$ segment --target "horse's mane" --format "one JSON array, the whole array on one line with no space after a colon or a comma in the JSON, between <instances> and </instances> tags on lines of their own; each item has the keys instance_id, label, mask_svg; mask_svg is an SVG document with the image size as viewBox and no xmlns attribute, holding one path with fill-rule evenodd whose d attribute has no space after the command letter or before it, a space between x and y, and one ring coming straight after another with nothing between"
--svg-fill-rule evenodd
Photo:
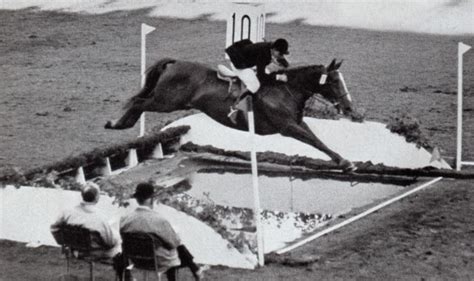
<instances>
[{"instance_id":1,"label":"horse's mane","mask_svg":"<svg viewBox=\"0 0 474 281\"><path fill-rule=\"evenodd\" d=\"M283 70L282 73L287 74L288 78L288 84L296 88L306 88L306 89L315 87L315 81L319 81L319 77L325 70L325 65L306 65L304 66L300 66Z\"/></svg>"},{"instance_id":2,"label":"horse's mane","mask_svg":"<svg viewBox=\"0 0 474 281\"><path fill-rule=\"evenodd\" d=\"M323 73L325 66L323 65L306 65L302 66L299 66L290 68L283 70L282 69L282 73L290 74L297 73L305 72L306 71L317 68L321 70L321 73Z\"/></svg>"}]
</instances>

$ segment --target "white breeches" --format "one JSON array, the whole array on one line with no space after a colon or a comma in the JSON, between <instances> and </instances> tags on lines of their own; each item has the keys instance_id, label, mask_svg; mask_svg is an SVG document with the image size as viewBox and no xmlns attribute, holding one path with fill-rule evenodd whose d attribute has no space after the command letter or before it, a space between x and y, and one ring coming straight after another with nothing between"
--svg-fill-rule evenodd
<instances>
[{"instance_id":1,"label":"white breeches","mask_svg":"<svg viewBox=\"0 0 474 281\"><path fill-rule=\"evenodd\" d=\"M250 92L255 93L259 90L260 86L260 83L257 77L255 72L252 68L242 69L237 69L231 62L230 65L232 69Z\"/></svg>"}]
</instances>

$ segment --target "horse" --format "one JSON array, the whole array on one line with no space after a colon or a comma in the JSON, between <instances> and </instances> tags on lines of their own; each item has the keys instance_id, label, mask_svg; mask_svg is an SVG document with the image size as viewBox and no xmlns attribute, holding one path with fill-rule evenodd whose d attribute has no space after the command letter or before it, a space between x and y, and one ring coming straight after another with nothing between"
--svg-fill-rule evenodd
<instances>
[{"instance_id":1,"label":"horse","mask_svg":"<svg viewBox=\"0 0 474 281\"><path fill-rule=\"evenodd\" d=\"M287 82L277 81L262 85L253 99L253 105L256 134L265 135L279 133L284 136L290 137L310 145L326 154L344 171L352 171L356 169L353 163L345 159L329 148L314 134L303 120L303 111L306 101L313 95L317 93L337 107L340 112L349 116L353 110L352 99L345 83L342 73L338 70L342 63L333 59L329 66L319 65L311 65L285 69L279 72L287 74ZM143 112L170 112L178 110L198 109L216 121L226 126L239 130L248 130L248 123L244 112L239 111L234 124L228 117L229 108L235 102L235 97L229 93L229 83L218 78L217 71L200 63L167 58L158 61L146 71L145 83L139 93L129 99L124 107L124 114L117 120L108 120L104 128L111 129L125 129L133 127Z\"/></svg>"}]
</instances>

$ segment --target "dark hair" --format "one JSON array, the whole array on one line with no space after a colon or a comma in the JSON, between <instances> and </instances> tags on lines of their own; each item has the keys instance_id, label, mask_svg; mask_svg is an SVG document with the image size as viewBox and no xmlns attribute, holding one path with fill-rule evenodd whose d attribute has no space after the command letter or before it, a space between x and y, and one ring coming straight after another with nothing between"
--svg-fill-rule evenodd
<instances>
[{"instance_id":1,"label":"dark hair","mask_svg":"<svg viewBox=\"0 0 474 281\"><path fill-rule=\"evenodd\" d=\"M152 184L145 182L141 183L139 183L136 188L135 192L133 195L133 196L139 203L143 203L145 200L150 198L153 197L154 193L154 187Z\"/></svg>"},{"instance_id":2,"label":"dark hair","mask_svg":"<svg viewBox=\"0 0 474 281\"><path fill-rule=\"evenodd\" d=\"M282 54L286 55L289 54L288 49L288 43L285 39L281 38L280 38L276 40L272 43L272 48L277 50L278 51Z\"/></svg>"},{"instance_id":3,"label":"dark hair","mask_svg":"<svg viewBox=\"0 0 474 281\"><path fill-rule=\"evenodd\" d=\"M92 202L96 201L96 200L99 195L99 191L97 187L91 186L87 186L82 190L81 195L83 199L84 202Z\"/></svg>"}]
</instances>

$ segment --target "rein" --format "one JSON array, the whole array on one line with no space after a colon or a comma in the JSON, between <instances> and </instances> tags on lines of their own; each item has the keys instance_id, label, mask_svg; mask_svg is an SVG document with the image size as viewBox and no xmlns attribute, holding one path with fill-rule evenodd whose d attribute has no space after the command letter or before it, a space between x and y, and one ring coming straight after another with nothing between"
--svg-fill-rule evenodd
<instances>
[{"instance_id":1,"label":"rein","mask_svg":"<svg viewBox=\"0 0 474 281\"><path fill-rule=\"evenodd\" d=\"M337 109L337 107L340 103L339 101L335 102L331 102L325 99L321 94L312 92L304 89L300 89L300 90L309 94L312 96L314 96L316 100L327 106L331 105ZM295 96L289 88L288 85L284 84L285 88L290 95L295 99L297 98ZM338 100L343 97L347 95L347 93L337 97L335 98L338 99Z\"/></svg>"},{"instance_id":2,"label":"rein","mask_svg":"<svg viewBox=\"0 0 474 281\"><path fill-rule=\"evenodd\" d=\"M291 95L293 99L296 99L295 95L292 93L287 84L284 84L285 88L290 95L290 97Z\"/></svg>"},{"instance_id":3,"label":"rein","mask_svg":"<svg viewBox=\"0 0 474 281\"><path fill-rule=\"evenodd\" d=\"M334 103L327 100L320 94L316 93L313 93L312 97L313 95L315 98L315 99L324 104L327 106L330 105L336 107L340 103L338 102L334 102Z\"/></svg>"}]
</instances>

